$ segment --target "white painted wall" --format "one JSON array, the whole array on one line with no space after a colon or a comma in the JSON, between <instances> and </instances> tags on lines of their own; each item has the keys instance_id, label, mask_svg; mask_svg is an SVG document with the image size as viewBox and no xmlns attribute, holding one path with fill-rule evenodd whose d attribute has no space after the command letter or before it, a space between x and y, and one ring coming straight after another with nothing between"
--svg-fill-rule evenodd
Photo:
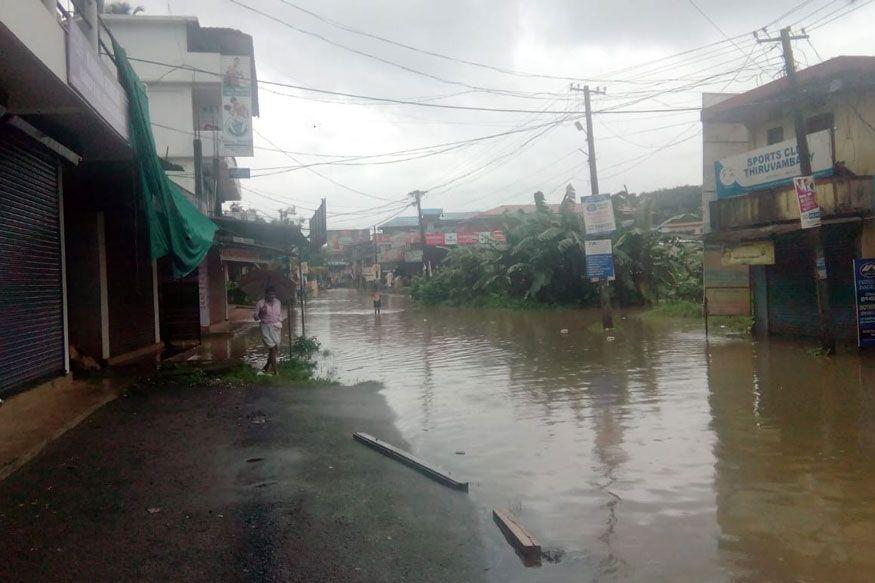
<instances>
[{"instance_id":1,"label":"white painted wall","mask_svg":"<svg viewBox=\"0 0 875 583\"><path fill-rule=\"evenodd\" d=\"M703 183L702 200L704 229L705 233L711 232L710 223L710 203L717 200L715 168L714 163L718 160L750 149L750 135L744 124L703 122ZM703 109L713 106L733 96L735 94L715 93L705 93L702 97Z\"/></svg>"},{"instance_id":2,"label":"white painted wall","mask_svg":"<svg viewBox=\"0 0 875 583\"><path fill-rule=\"evenodd\" d=\"M147 86L152 122L175 129L167 129L152 125L158 154L185 168L185 174L194 174L193 134L195 122L193 95L195 86L220 92L220 55L216 53L192 53L187 50L188 43L187 36L189 26L198 23L195 17L135 16L104 15L104 20L124 47L137 74ZM212 133L203 131L202 139L204 158L212 157L214 152ZM187 190L194 192L194 179L170 173L171 179ZM167 66L140 62L136 58L181 67L176 69ZM184 67L210 71L217 75L194 72Z\"/></svg>"},{"instance_id":3,"label":"white painted wall","mask_svg":"<svg viewBox=\"0 0 875 583\"><path fill-rule=\"evenodd\" d=\"M34 0L0 0L0 24L5 27L14 35L38 58L44 63L46 67L60 79L66 83L67 77L65 39L65 34L54 12L50 12L42 3Z\"/></svg>"}]
</instances>

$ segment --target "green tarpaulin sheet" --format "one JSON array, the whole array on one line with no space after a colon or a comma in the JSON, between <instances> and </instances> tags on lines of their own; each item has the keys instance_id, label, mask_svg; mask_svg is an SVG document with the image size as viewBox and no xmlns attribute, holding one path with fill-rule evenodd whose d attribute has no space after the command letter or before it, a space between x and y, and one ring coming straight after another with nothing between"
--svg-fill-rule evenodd
<instances>
[{"instance_id":1,"label":"green tarpaulin sheet","mask_svg":"<svg viewBox=\"0 0 875 583\"><path fill-rule=\"evenodd\" d=\"M174 279L183 278L198 267L211 247L217 226L189 202L179 187L170 180L161 166L152 134L148 100L144 86L130 64L123 48L113 38L113 49L121 83L127 94L130 106L130 138L138 168L141 190L145 202L152 260L169 256Z\"/></svg>"}]
</instances>

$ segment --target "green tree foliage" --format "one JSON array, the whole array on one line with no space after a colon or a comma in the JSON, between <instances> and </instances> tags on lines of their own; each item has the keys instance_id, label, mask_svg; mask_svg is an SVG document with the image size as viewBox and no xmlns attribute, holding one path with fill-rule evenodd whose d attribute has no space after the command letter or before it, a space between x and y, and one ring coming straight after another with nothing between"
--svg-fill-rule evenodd
<instances>
[{"instance_id":1,"label":"green tree foliage","mask_svg":"<svg viewBox=\"0 0 875 583\"><path fill-rule=\"evenodd\" d=\"M598 294L596 286L587 280L583 247L585 235L582 219L568 196L557 213L553 211L537 193L534 213L507 213L504 218L505 244L494 242L480 246L461 247L451 250L438 272L431 279L419 279L412 288L413 298L427 304L487 306L550 305L588 306L597 304ZM618 230L614 237L615 266L617 274L614 292L621 303L627 305L651 304L662 299L685 299L699 302L701 298L701 244L683 242L674 237L661 234L653 228L653 198L630 195L615 195Z\"/></svg>"}]
</instances>

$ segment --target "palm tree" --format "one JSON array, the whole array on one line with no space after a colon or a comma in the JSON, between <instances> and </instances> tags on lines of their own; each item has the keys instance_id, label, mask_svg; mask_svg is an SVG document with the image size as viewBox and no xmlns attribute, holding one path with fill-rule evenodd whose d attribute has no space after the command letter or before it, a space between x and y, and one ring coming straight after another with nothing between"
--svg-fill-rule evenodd
<instances>
[{"instance_id":1,"label":"palm tree","mask_svg":"<svg viewBox=\"0 0 875 583\"><path fill-rule=\"evenodd\" d=\"M108 14L135 15L146 10L142 5L133 8L129 2L123 1L116 1L102 7L103 2L98 2L98 8L103 12Z\"/></svg>"}]
</instances>

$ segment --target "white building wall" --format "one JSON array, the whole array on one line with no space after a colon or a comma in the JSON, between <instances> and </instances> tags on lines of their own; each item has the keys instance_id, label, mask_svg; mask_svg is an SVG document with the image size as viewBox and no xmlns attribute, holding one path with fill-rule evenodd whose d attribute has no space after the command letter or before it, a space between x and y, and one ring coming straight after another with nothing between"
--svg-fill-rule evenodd
<instances>
[{"instance_id":1,"label":"white building wall","mask_svg":"<svg viewBox=\"0 0 875 583\"><path fill-rule=\"evenodd\" d=\"M49 11L42 3L35 0L0 0L0 26L4 26L24 44L53 74L66 83L67 78L65 34L54 11Z\"/></svg>"},{"instance_id":2,"label":"white building wall","mask_svg":"<svg viewBox=\"0 0 875 583\"><path fill-rule=\"evenodd\" d=\"M703 122L703 179L702 200L704 229L705 233L711 233L710 220L710 203L717 200L715 168L713 163L723 158L746 151L750 148L749 144L750 136L744 124ZM733 96L735 94L715 93L705 93L702 97L703 109L713 106Z\"/></svg>"}]
</instances>

